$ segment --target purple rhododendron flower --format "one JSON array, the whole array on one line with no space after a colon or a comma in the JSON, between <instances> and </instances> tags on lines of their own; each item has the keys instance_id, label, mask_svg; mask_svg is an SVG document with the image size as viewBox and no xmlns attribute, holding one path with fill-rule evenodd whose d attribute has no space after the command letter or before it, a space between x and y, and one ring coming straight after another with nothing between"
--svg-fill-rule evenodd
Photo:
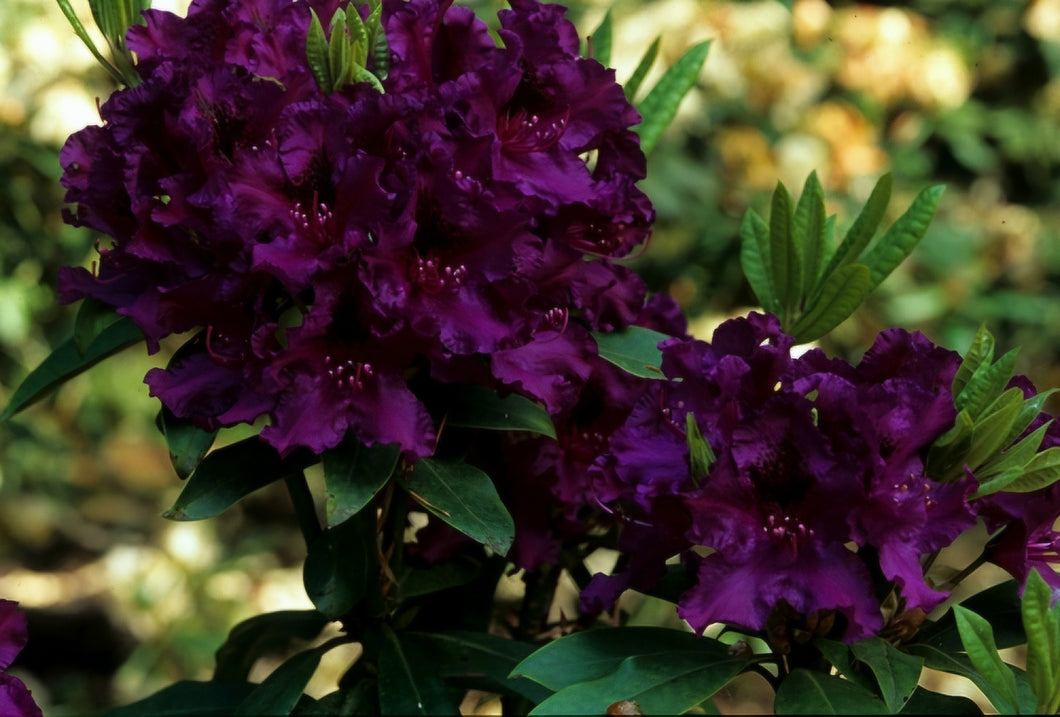
<instances>
[{"instance_id":1,"label":"purple rhododendron flower","mask_svg":"<svg viewBox=\"0 0 1060 717\"><path fill-rule=\"evenodd\" d=\"M649 382L626 422L611 435L605 454L595 462L591 473L596 497L631 517L638 549L624 575L596 577L583 596L583 606L599 611L625 587L650 588L668 557L683 552L695 575L695 585L680 598L679 614L699 632L712 622L728 622L762 630L778 605L804 615L832 610L846 617L843 639L852 641L879 633L884 625L874 585L876 575L895 583L907 609L929 610L947 596L926 584L919 558L943 547L976 522L967 498L975 482L938 483L925 474L923 458L930 444L952 425L956 416L950 387L961 357L935 346L922 335L898 330L883 332L857 366L828 358L816 350L793 359L790 339L773 316L754 314L721 325L710 343L675 339L662 344L665 381ZM704 475L692 474L687 428L694 420L714 456ZM648 557L644 552L653 535L670 549ZM673 525L683 526L675 539Z\"/></svg>"},{"instance_id":2,"label":"purple rhododendron flower","mask_svg":"<svg viewBox=\"0 0 1060 717\"><path fill-rule=\"evenodd\" d=\"M114 94L101 108L103 124L74 134L60 152L71 222L108 234L93 270L67 268L59 279L63 302L91 297L115 307L143 331L152 352L168 334L197 332L169 366L148 372L149 389L174 413L209 429L270 417L262 436L283 453L301 446L321 453L350 433L365 443L398 443L409 459L432 453L435 429L415 388L416 376L468 381L525 394L558 413L574 405L596 349L588 331L621 329L638 318L646 288L633 271L613 264L647 239L655 212L636 184L645 174L645 160L631 127L640 119L608 68L578 55L578 37L562 7L518 0L500 14L500 46L473 12L444 0L385 0L382 19L391 54L382 94L364 82L324 93L306 63L306 40L312 8L325 22L348 3L334 0L195 0L184 18L153 9L128 33L142 83Z\"/></svg>"},{"instance_id":3,"label":"purple rhododendron flower","mask_svg":"<svg viewBox=\"0 0 1060 717\"><path fill-rule=\"evenodd\" d=\"M18 609L18 602L0 599L0 670L6 670L25 646L28 638L25 615ZM22 681L12 675L0 674L0 714L12 717L40 717L42 713Z\"/></svg>"}]
</instances>

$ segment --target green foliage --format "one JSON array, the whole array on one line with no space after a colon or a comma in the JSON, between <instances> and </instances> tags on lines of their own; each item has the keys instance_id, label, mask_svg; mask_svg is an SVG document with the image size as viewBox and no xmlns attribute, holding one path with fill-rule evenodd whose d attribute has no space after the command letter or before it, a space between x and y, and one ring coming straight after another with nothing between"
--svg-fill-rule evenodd
<instances>
[{"instance_id":1,"label":"green foliage","mask_svg":"<svg viewBox=\"0 0 1060 717\"><path fill-rule=\"evenodd\" d=\"M366 510L324 531L309 546L303 569L303 578L306 592L319 612L330 620L340 619L356 607L365 598L370 586L380 573L376 554L376 524L374 512Z\"/></svg>"},{"instance_id":2,"label":"green foliage","mask_svg":"<svg viewBox=\"0 0 1060 717\"><path fill-rule=\"evenodd\" d=\"M285 610L256 615L236 625L230 632L226 640L216 652L216 663L213 680L219 682L245 682L258 659L271 653L287 649L294 640L309 641L318 636L329 620L317 610Z\"/></svg>"},{"instance_id":3,"label":"green foliage","mask_svg":"<svg viewBox=\"0 0 1060 717\"><path fill-rule=\"evenodd\" d=\"M445 424L457 427L475 428L504 431L526 431L556 439L555 427L550 416L543 406L517 394L512 394L503 398L496 393L484 387L471 386L462 388L453 394Z\"/></svg>"},{"instance_id":4,"label":"green foliage","mask_svg":"<svg viewBox=\"0 0 1060 717\"><path fill-rule=\"evenodd\" d=\"M683 98L694 85L706 58L710 43L705 41L693 46L667 70L657 83L637 105L637 109L643 118L641 123L634 128L641 140L641 147L645 154L649 154L667 126L671 123Z\"/></svg>"},{"instance_id":5,"label":"green foliage","mask_svg":"<svg viewBox=\"0 0 1060 717\"><path fill-rule=\"evenodd\" d=\"M297 653L278 667L260 684L256 686L236 708L232 713L235 717L272 716L283 716L290 715L303 696L303 691L319 665L323 653L320 647Z\"/></svg>"},{"instance_id":6,"label":"green foliage","mask_svg":"<svg viewBox=\"0 0 1060 717\"><path fill-rule=\"evenodd\" d=\"M322 459L326 489L326 521L328 526L336 526L362 510L388 482L398 466L400 448L395 444L366 446L349 436L336 447L324 453Z\"/></svg>"},{"instance_id":7,"label":"green foliage","mask_svg":"<svg viewBox=\"0 0 1060 717\"><path fill-rule=\"evenodd\" d=\"M776 714L840 715L845 714L889 714L887 706L881 698L872 692L849 681L830 675L797 668L790 673L777 691L775 706Z\"/></svg>"},{"instance_id":8,"label":"green foliage","mask_svg":"<svg viewBox=\"0 0 1060 717\"><path fill-rule=\"evenodd\" d=\"M1053 605L1053 591L1037 570L1031 570L1027 579L1022 604L1022 618L1027 637L1027 677L1037 699L1036 712L1040 714L1055 714L1060 711L1060 604Z\"/></svg>"},{"instance_id":9,"label":"green foliage","mask_svg":"<svg viewBox=\"0 0 1060 717\"><path fill-rule=\"evenodd\" d=\"M661 369L662 354L657 344L672 337L662 333L636 326L631 326L620 332L608 333L593 333L600 357L634 375L644 378L664 379Z\"/></svg>"},{"instance_id":10,"label":"green foliage","mask_svg":"<svg viewBox=\"0 0 1060 717\"><path fill-rule=\"evenodd\" d=\"M389 51L381 24L381 2L372 2L372 9L367 24L353 6L348 12L340 8L335 11L329 23L331 36L326 34L323 25L313 9L306 41L306 59L314 78L321 89L327 93L335 92L352 83L367 82L380 92L384 92L379 75L367 69L369 55L374 60L388 57ZM384 61L384 67L375 69L385 77L387 69Z\"/></svg>"},{"instance_id":11,"label":"green foliage","mask_svg":"<svg viewBox=\"0 0 1060 717\"><path fill-rule=\"evenodd\" d=\"M998 696L990 700L1001 713L1020 713L1020 708L1015 679L1009 667L1000 658L991 627L989 622L975 613L959 605L954 605L953 611L964 647L972 664L985 681L996 691Z\"/></svg>"}]
</instances>

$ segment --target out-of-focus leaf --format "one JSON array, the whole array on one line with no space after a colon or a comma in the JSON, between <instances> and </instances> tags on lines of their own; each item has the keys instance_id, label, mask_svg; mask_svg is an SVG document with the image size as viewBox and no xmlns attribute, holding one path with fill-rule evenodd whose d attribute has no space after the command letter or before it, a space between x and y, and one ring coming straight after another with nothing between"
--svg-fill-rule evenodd
<instances>
[{"instance_id":1,"label":"out-of-focus leaf","mask_svg":"<svg viewBox=\"0 0 1060 717\"><path fill-rule=\"evenodd\" d=\"M325 452L322 457L326 489L325 512L327 525L336 526L361 511L386 484L395 471L400 455L400 447L396 444L378 444L368 447L350 436L337 446Z\"/></svg>"},{"instance_id":2,"label":"out-of-focus leaf","mask_svg":"<svg viewBox=\"0 0 1060 717\"><path fill-rule=\"evenodd\" d=\"M43 397L63 383L119 351L143 340L143 334L128 318L122 318L107 327L80 352L73 339L69 339L56 348L37 368L30 373L13 393L5 409L0 415L0 421L4 421Z\"/></svg>"},{"instance_id":3,"label":"out-of-focus leaf","mask_svg":"<svg viewBox=\"0 0 1060 717\"><path fill-rule=\"evenodd\" d=\"M480 470L464 462L427 458L418 461L403 482L410 494L430 512L458 530L502 555L510 549L514 536L514 521L502 502L490 477Z\"/></svg>"},{"instance_id":4,"label":"out-of-focus leaf","mask_svg":"<svg viewBox=\"0 0 1060 717\"><path fill-rule=\"evenodd\" d=\"M484 387L476 386L462 387L454 394L446 421L446 425L504 431L528 431L556 439L555 427L546 409L537 403L516 393L502 398L496 392Z\"/></svg>"},{"instance_id":5,"label":"out-of-focus leaf","mask_svg":"<svg viewBox=\"0 0 1060 717\"><path fill-rule=\"evenodd\" d=\"M610 333L595 332L592 334L597 343L599 356L629 373L642 378L664 379L661 369L662 356L658 344L673 337L662 333L636 326L630 326L622 331Z\"/></svg>"},{"instance_id":6,"label":"out-of-focus leaf","mask_svg":"<svg viewBox=\"0 0 1060 717\"><path fill-rule=\"evenodd\" d=\"M258 716L285 716L291 714L320 663L322 653L318 647L298 653L290 658L278 667L241 702L232 714L237 717Z\"/></svg>"},{"instance_id":7,"label":"out-of-focus leaf","mask_svg":"<svg viewBox=\"0 0 1060 717\"><path fill-rule=\"evenodd\" d=\"M661 38L657 36L644 54L628 80L624 84L623 89L628 100L632 101L639 89L648 73L656 58L661 44Z\"/></svg>"},{"instance_id":8,"label":"out-of-focus leaf","mask_svg":"<svg viewBox=\"0 0 1060 717\"><path fill-rule=\"evenodd\" d=\"M287 648L293 640L309 641L316 637L328 622L327 618L316 610L285 610L256 615L236 625L230 632L225 642L215 653L216 664L212 680L219 682L246 682L252 668L259 658L272 652Z\"/></svg>"},{"instance_id":9,"label":"out-of-focus leaf","mask_svg":"<svg viewBox=\"0 0 1060 717\"><path fill-rule=\"evenodd\" d=\"M937 185L923 190L917 197L909 208L884 234L868 251L860 261L870 268L871 276L870 290L877 286L909 255L925 234L936 212L940 198L945 186Z\"/></svg>"},{"instance_id":10,"label":"out-of-focus leaf","mask_svg":"<svg viewBox=\"0 0 1060 717\"><path fill-rule=\"evenodd\" d=\"M590 46L591 52L590 56L606 67L610 65L612 47L613 31L612 16L610 8L605 14L600 24L590 35Z\"/></svg>"},{"instance_id":11,"label":"out-of-focus leaf","mask_svg":"<svg viewBox=\"0 0 1060 717\"><path fill-rule=\"evenodd\" d=\"M646 155L650 153L665 129L674 118L681 100L694 85L705 62L710 43L705 41L695 45L685 52L665 73L637 107L643 121L633 129L640 137L642 150Z\"/></svg>"},{"instance_id":12,"label":"out-of-focus leaf","mask_svg":"<svg viewBox=\"0 0 1060 717\"><path fill-rule=\"evenodd\" d=\"M890 199L893 183L892 177L889 173L882 176L877 182L867 202L837 248L829 260L818 284L817 294L823 283L836 269L845 264L857 261L863 251L876 233Z\"/></svg>"},{"instance_id":13,"label":"out-of-focus leaf","mask_svg":"<svg viewBox=\"0 0 1060 717\"><path fill-rule=\"evenodd\" d=\"M168 519L181 521L206 519L220 514L252 492L312 464L317 458L307 451L297 450L284 458L271 446L255 436L216 450L207 455L192 474L172 507L162 515Z\"/></svg>"},{"instance_id":14,"label":"out-of-focus leaf","mask_svg":"<svg viewBox=\"0 0 1060 717\"><path fill-rule=\"evenodd\" d=\"M188 717L211 716L223 717L232 714L233 710L254 690L255 686L248 683L185 681L179 681L142 700L108 711L105 717Z\"/></svg>"}]
</instances>

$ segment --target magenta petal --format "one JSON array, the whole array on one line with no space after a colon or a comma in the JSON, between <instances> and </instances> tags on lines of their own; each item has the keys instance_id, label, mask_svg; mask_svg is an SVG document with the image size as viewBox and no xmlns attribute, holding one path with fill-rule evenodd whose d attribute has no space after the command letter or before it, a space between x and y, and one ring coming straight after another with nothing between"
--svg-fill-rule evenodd
<instances>
[{"instance_id":1,"label":"magenta petal","mask_svg":"<svg viewBox=\"0 0 1060 717\"><path fill-rule=\"evenodd\" d=\"M26 644L28 636L25 614L18 608L18 603L10 600L0 600L0 669L6 669L14 660Z\"/></svg>"},{"instance_id":2,"label":"magenta petal","mask_svg":"<svg viewBox=\"0 0 1060 717\"><path fill-rule=\"evenodd\" d=\"M40 708L34 701L31 693L19 679L11 675L1 674L0 679L0 715L7 717L42 717L42 712Z\"/></svg>"}]
</instances>

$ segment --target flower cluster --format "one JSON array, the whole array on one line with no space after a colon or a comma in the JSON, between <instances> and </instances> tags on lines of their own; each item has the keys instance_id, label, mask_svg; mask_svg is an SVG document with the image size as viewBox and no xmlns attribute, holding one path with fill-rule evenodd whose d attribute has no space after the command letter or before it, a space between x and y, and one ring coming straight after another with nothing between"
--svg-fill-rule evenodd
<instances>
[{"instance_id":1,"label":"flower cluster","mask_svg":"<svg viewBox=\"0 0 1060 717\"><path fill-rule=\"evenodd\" d=\"M662 575L666 558L683 552L695 575L695 585L681 596L678 613L698 631L717 621L764 629L777 609L805 616L826 612L844 616L844 638L851 641L877 634L885 627L876 586L884 581L894 584L906 611L929 611L948 596L925 581L921 558L950 545L956 537L976 524L978 510L994 512L994 525L1006 524L1036 505L1027 533L1056 557L1052 522L1060 512L1060 500L1018 496L1018 500L968 501L978 483L970 473L944 483L925 472L926 449L953 425L957 414L950 388L962 359L956 353L937 347L920 334L894 329L883 332L856 367L813 350L795 359L775 316L753 314L723 323L710 343L674 339L663 344L663 368L668 380L653 382L592 469L597 498L621 509L629 519L621 543L631 554L628 570L613 577L597 576L582 597L589 609L604 609L627 586L648 590ZM1018 574L1026 559L1001 564ZM689 456L698 447L710 459L697 462ZM1016 545L1027 545L1027 534L1014 535Z\"/></svg>"},{"instance_id":2,"label":"flower cluster","mask_svg":"<svg viewBox=\"0 0 1060 717\"><path fill-rule=\"evenodd\" d=\"M0 600L0 670L6 670L26 645L28 635L25 615L19 610L16 602L8 600ZM22 681L14 676L0 673L0 714L16 717L40 717L42 713Z\"/></svg>"},{"instance_id":3,"label":"flower cluster","mask_svg":"<svg viewBox=\"0 0 1060 717\"><path fill-rule=\"evenodd\" d=\"M631 127L640 120L609 69L578 55L579 38L560 6L517 0L499 14L501 46L471 10L435 0L385 0L382 23L391 53L386 68L367 67L382 77L382 93L366 81L325 93L307 66L306 41L312 10L326 22L343 3L332 0L195 0L185 18L154 10L127 34L143 82L114 94L100 109L104 124L74 134L60 152L72 221L110 236L94 270L68 269L59 277L63 302L90 297L117 308L143 331L151 351L169 334L196 331L166 369L152 369L145 381L168 409L209 429L269 417L261 436L284 454L299 445L321 453L351 432L364 443L398 443L409 458L432 454L436 429L416 387L425 379L514 389L560 411L574 400L596 348L588 331L621 329L641 312L646 289L632 270L613 264L647 239L654 209L635 183L644 176L645 160Z\"/></svg>"}]
</instances>

